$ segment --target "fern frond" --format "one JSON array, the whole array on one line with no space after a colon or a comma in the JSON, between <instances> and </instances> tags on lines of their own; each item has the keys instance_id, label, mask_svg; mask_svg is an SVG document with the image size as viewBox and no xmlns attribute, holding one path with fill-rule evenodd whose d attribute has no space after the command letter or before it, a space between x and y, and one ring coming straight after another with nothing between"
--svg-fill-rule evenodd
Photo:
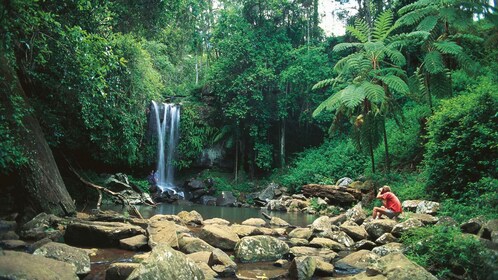
<instances>
[{"instance_id":1,"label":"fern frond","mask_svg":"<svg viewBox=\"0 0 498 280\"><path fill-rule=\"evenodd\" d=\"M361 54L357 53L353 53L341 59L335 64L334 69L335 70L338 72L342 72L346 65L350 60L355 58L356 57L361 56Z\"/></svg>"},{"instance_id":2,"label":"fern frond","mask_svg":"<svg viewBox=\"0 0 498 280\"><path fill-rule=\"evenodd\" d=\"M334 78L330 78L317 82L314 86L313 84L312 90L322 89L323 88L333 85L336 81L336 79Z\"/></svg>"},{"instance_id":3,"label":"fern frond","mask_svg":"<svg viewBox=\"0 0 498 280\"><path fill-rule=\"evenodd\" d=\"M375 21L374 26L372 32L373 38L374 40L383 41L389 34L392 30L393 22L393 14L391 10L386 10L379 15Z\"/></svg>"},{"instance_id":4,"label":"fern frond","mask_svg":"<svg viewBox=\"0 0 498 280\"><path fill-rule=\"evenodd\" d=\"M424 31L431 32L434 28L438 22L439 17L434 15L432 15L425 17L418 25L416 29L416 30L420 31Z\"/></svg>"},{"instance_id":5,"label":"fern frond","mask_svg":"<svg viewBox=\"0 0 498 280\"><path fill-rule=\"evenodd\" d=\"M438 12L436 8L431 6L427 6L429 7L422 8L408 13L402 16L397 20L395 24L394 23L395 28L398 28L402 26L410 26L419 23L420 21L428 16L437 14L437 12Z\"/></svg>"},{"instance_id":6,"label":"fern frond","mask_svg":"<svg viewBox=\"0 0 498 280\"><path fill-rule=\"evenodd\" d=\"M431 33L426 31L415 31L408 34L407 33L407 38L413 39L417 39L426 40L431 36Z\"/></svg>"},{"instance_id":7,"label":"fern frond","mask_svg":"<svg viewBox=\"0 0 498 280\"><path fill-rule=\"evenodd\" d=\"M445 67L441 53L437 51L429 51L425 56L423 62L423 66L426 71L432 74L442 73L445 69Z\"/></svg>"},{"instance_id":8,"label":"fern frond","mask_svg":"<svg viewBox=\"0 0 498 280\"><path fill-rule=\"evenodd\" d=\"M365 97L365 92L358 86L354 84L351 84L342 91L341 96L341 100L342 102L346 107L351 109L356 107L362 103L364 101Z\"/></svg>"},{"instance_id":9,"label":"fern frond","mask_svg":"<svg viewBox=\"0 0 498 280\"><path fill-rule=\"evenodd\" d=\"M365 93L366 98L372 102L379 103L380 103L384 102L385 98L385 93L383 87L379 85L368 82L363 82L360 87L360 89L364 91Z\"/></svg>"},{"instance_id":10,"label":"fern frond","mask_svg":"<svg viewBox=\"0 0 498 280\"><path fill-rule=\"evenodd\" d=\"M469 74L472 75L479 71L478 66L479 68L479 64L464 52L460 52L462 53L456 55L455 57L459 64L461 68Z\"/></svg>"},{"instance_id":11,"label":"fern frond","mask_svg":"<svg viewBox=\"0 0 498 280\"><path fill-rule=\"evenodd\" d=\"M383 68L372 72L371 78L375 78L378 76L396 75L397 76L403 78L408 78L406 77L406 73L403 69L394 67L386 67L388 68Z\"/></svg>"},{"instance_id":12,"label":"fern frond","mask_svg":"<svg viewBox=\"0 0 498 280\"><path fill-rule=\"evenodd\" d=\"M312 116L314 118L320 114L323 110L332 110L336 109L341 105L340 102L340 94L341 90L339 92L335 93L330 96L324 101L313 111Z\"/></svg>"},{"instance_id":13,"label":"fern frond","mask_svg":"<svg viewBox=\"0 0 498 280\"><path fill-rule=\"evenodd\" d=\"M356 47L361 47L362 45L362 43L340 43L336 45L335 45L333 49L334 52L337 52L344 51L344 50Z\"/></svg>"},{"instance_id":14,"label":"fern frond","mask_svg":"<svg viewBox=\"0 0 498 280\"><path fill-rule=\"evenodd\" d=\"M402 15L408 12L416 10L421 8L426 7L433 4L435 2L431 0L420 0L416 2L405 6L401 8L398 12L401 16Z\"/></svg>"},{"instance_id":15,"label":"fern frond","mask_svg":"<svg viewBox=\"0 0 498 280\"><path fill-rule=\"evenodd\" d=\"M404 94L408 94L409 92L409 88L405 81L404 81L400 78L394 75L387 75L385 76L379 76L378 79L384 82L388 87L390 89L397 92Z\"/></svg>"},{"instance_id":16,"label":"fern frond","mask_svg":"<svg viewBox=\"0 0 498 280\"><path fill-rule=\"evenodd\" d=\"M406 59L403 54L399 51L394 49L386 48L385 51L386 54L393 63L398 66L404 66L406 63Z\"/></svg>"},{"instance_id":17,"label":"fern frond","mask_svg":"<svg viewBox=\"0 0 498 280\"><path fill-rule=\"evenodd\" d=\"M433 44L437 50L443 54L448 54L457 55L461 53L462 53L463 49L462 47L455 43L456 42L450 41L445 40L443 41L436 42Z\"/></svg>"},{"instance_id":18,"label":"fern frond","mask_svg":"<svg viewBox=\"0 0 498 280\"><path fill-rule=\"evenodd\" d=\"M368 41L369 41L371 35L370 33L370 29L367 23L362 19L356 19L355 22L354 26L350 25L346 26L346 31L350 32L351 34L361 42L364 43Z\"/></svg>"},{"instance_id":19,"label":"fern frond","mask_svg":"<svg viewBox=\"0 0 498 280\"><path fill-rule=\"evenodd\" d=\"M470 34L466 34L459 33L452 35L451 35L447 37L451 40L462 40L473 43L480 43L484 42L484 39L480 37Z\"/></svg>"},{"instance_id":20,"label":"fern frond","mask_svg":"<svg viewBox=\"0 0 498 280\"><path fill-rule=\"evenodd\" d=\"M451 89L452 91L450 79L447 72L446 71L441 73L433 75L430 77L431 93L433 96L446 97L450 96L451 94Z\"/></svg>"}]
</instances>

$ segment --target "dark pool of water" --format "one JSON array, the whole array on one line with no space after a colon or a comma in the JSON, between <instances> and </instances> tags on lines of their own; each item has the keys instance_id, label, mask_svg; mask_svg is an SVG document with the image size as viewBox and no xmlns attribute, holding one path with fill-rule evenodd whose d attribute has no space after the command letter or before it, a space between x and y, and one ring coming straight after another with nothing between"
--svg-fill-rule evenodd
<instances>
[{"instance_id":1,"label":"dark pool of water","mask_svg":"<svg viewBox=\"0 0 498 280\"><path fill-rule=\"evenodd\" d=\"M200 213L204 219L217 218L221 218L233 223L240 223L249 218L264 218L261 212L264 212L271 216L275 216L281 218L291 224L291 225L304 227L312 223L318 216L316 215L306 214L298 212L285 212L269 211L265 209L254 208L209 206L197 204L168 204L164 203L158 205L155 207L140 205L136 206L144 218L149 218L157 214L170 214L175 215L182 211L190 211L194 210ZM122 211L120 206L103 206L102 210L109 209L114 210L119 212Z\"/></svg>"}]
</instances>

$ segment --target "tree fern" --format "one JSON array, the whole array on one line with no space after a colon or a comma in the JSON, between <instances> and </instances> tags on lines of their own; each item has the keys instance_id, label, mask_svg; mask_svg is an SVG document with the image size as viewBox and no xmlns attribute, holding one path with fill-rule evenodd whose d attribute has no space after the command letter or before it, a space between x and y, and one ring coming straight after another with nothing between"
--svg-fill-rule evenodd
<instances>
[{"instance_id":1,"label":"tree fern","mask_svg":"<svg viewBox=\"0 0 498 280\"><path fill-rule=\"evenodd\" d=\"M324 110L334 111L335 110L339 108L342 104L342 98L344 94L348 94L350 92L354 91L355 88L351 87L353 86L349 86L333 94L319 105L314 111L312 114L313 117L315 117L319 114Z\"/></svg>"},{"instance_id":2,"label":"tree fern","mask_svg":"<svg viewBox=\"0 0 498 280\"><path fill-rule=\"evenodd\" d=\"M393 63L398 66L404 66L406 63L406 59L403 54L399 51L395 49L386 48L385 51L386 54Z\"/></svg>"},{"instance_id":3,"label":"tree fern","mask_svg":"<svg viewBox=\"0 0 498 280\"><path fill-rule=\"evenodd\" d=\"M361 47L363 45L360 43L340 43L336 45L335 45L333 49L334 52L338 52L343 51L348 49L357 47Z\"/></svg>"},{"instance_id":4,"label":"tree fern","mask_svg":"<svg viewBox=\"0 0 498 280\"><path fill-rule=\"evenodd\" d=\"M438 22L439 17L434 15L429 15L421 21L420 22L417 27L416 30L421 31L431 32L434 28Z\"/></svg>"},{"instance_id":5,"label":"tree fern","mask_svg":"<svg viewBox=\"0 0 498 280\"><path fill-rule=\"evenodd\" d=\"M315 90L327 87L333 85L335 83L336 79L332 78L330 79L326 79L318 82L311 88L314 90Z\"/></svg>"},{"instance_id":6,"label":"tree fern","mask_svg":"<svg viewBox=\"0 0 498 280\"><path fill-rule=\"evenodd\" d=\"M395 28L398 28L402 26L410 26L418 23L428 16L433 15L437 13L437 9L435 7L429 6L431 7L427 7L414 11L410 12L402 16L397 20L395 24Z\"/></svg>"},{"instance_id":7,"label":"tree fern","mask_svg":"<svg viewBox=\"0 0 498 280\"><path fill-rule=\"evenodd\" d=\"M432 74L440 73L444 71L445 69L445 64L444 66L442 55L437 51L430 51L424 56L423 63L423 68L428 72Z\"/></svg>"},{"instance_id":8,"label":"tree fern","mask_svg":"<svg viewBox=\"0 0 498 280\"><path fill-rule=\"evenodd\" d=\"M405 81L404 81L400 78L394 75L387 75L385 76L379 76L378 79L384 82L388 87L390 89L397 92L404 94L408 94L409 92L409 88Z\"/></svg>"},{"instance_id":9,"label":"tree fern","mask_svg":"<svg viewBox=\"0 0 498 280\"><path fill-rule=\"evenodd\" d=\"M372 31L373 39L382 41L383 40L388 36L392 29L393 23L393 14L391 10L387 10L383 12L382 12L376 20Z\"/></svg>"},{"instance_id":10,"label":"tree fern","mask_svg":"<svg viewBox=\"0 0 498 280\"><path fill-rule=\"evenodd\" d=\"M365 92L361 89L364 89L360 86L355 84L351 84L341 91L341 95L340 97L343 104L348 108L352 109L356 107L362 103L365 99Z\"/></svg>"},{"instance_id":11,"label":"tree fern","mask_svg":"<svg viewBox=\"0 0 498 280\"><path fill-rule=\"evenodd\" d=\"M371 101L376 103L380 103L384 102L385 98L385 93L383 87L379 85L370 83L371 82L363 82L361 86L361 91L362 89L365 93L366 98Z\"/></svg>"},{"instance_id":12,"label":"tree fern","mask_svg":"<svg viewBox=\"0 0 498 280\"><path fill-rule=\"evenodd\" d=\"M445 40L443 41L434 42L434 46L440 53L444 54L448 54L457 55L461 53L462 53L463 48L454 42Z\"/></svg>"},{"instance_id":13,"label":"tree fern","mask_svg":"<svg viewBox=\"0 0 498 280\"><path fill-rule=\"evenodd\" d=\"M371 35L369 26L368 25L363 19L356 19L355 22L354 26L347 25L346 30L349 32L357 39L362 43L363 43L367 42L370 38Z\"/></svg>"}]
</instances>

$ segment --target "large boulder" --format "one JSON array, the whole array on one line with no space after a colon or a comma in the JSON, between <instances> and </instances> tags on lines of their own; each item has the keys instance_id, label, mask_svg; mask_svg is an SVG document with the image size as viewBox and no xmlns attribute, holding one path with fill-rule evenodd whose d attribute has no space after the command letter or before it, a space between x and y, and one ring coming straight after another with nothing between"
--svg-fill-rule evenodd
<instances>
[{"instance_id":1,"label":"large boulder","mask_svg":"<svg viewBox=\"0 0 498 280\"><path fill-rule=\"evenodd\" d=\"M277 260L283 257L283 255L289 253L289 246L284 242L280 240L273 237L267 236L249 236L241 239L237 244L235 248L235 256L243 262L271 261Z\"/></svg>"},{"instance_id":2,"label":"large boulder","mask_svg":"<svg viewBox=\"0 0 498 280\"><path fill-rule=\"evenodd\" d=\"M77 280L79 279L76 273L76 268L74 265L64 262L41 256L28 254L26 253L11 251L0 251L0 279L35 279L44 280L61 279L59 280L72 279Z\"/></svg>"},{"instance_id":3,"label":"large boulder","mask_svg":"<svg viewBox=\"0 0 498 280\"><path fill-rule=\"evenodd\" d=\"M309 256L313 256L318 258L327 262L329 262L338 256L338 254L332 250L323 248L315 248L304 246L297 246L290 248L289 252L292 256L296 257Z\"/></svg>"},{"instance_id":4,"label":"large boulder","mask_svg":"<svg viewBox=\"0 0 498 280\"><path fill-rule=\"evenodd\" d=\"M354 252L341 259L337 262L337 264L350 266L361 269L365 269L370 265L375 262L379 259L378 255L367 250L359 250L361 251Z\"/></svg>"},{"instance_id":5,"label":"large boulder","mask_svg":"<svg viewBox=\"0 0 498 280\"><path fill-rule=\"evenodd\" d=\"M343 231L350 237L355 241L363 240L368 238L368 234L364 227L362 226L358 226L356 223L349 221L343 223L339 228Z\"/></svg>"},{"instance_id":6,"label":"large boulder","mask_svg":"<svg viewBox=\"0 0 498 280\"><path fill-rule=\"evenodd\" d=\"M188 258L182 253L175 250L166 244L158 244L152 251L149 258L143 261L138 268L134 270L128 278L129 280L142 279L157 279L159 276L163 279L192 280L193 279L201 280L205 279L203 271L196 265L194 261Z\"/></svg>"},{"instance_id":7,"label":"large boulder","mask_svg":"<svg viewBox=\"0 0 498 280\"><path fill-rule=\"evenodd\" d=\"M275 195L275 190L278 189L278 185L274 183L270 183L263 191L261 191L257 198L258 200L266 203L273 199Z\"/></svg>"},{"instance_id":8,"label":"large boulder","mask_svg":"<svg viewBox=\"0 0 498 280\"><path fill-rule=\"evenodd\" d=\"M58 228L62 224L67 222L63 219L58 217L52 214L40 213L30 221L26 223L21 227L20 234L20 238L27 240L35 240L35 241L43 239L48 238L55 241L63 236L58 230L53 230Z\"/></svg>"},{"instance_id":9,"label":"large boulder","mask_svg":"<svg viewBox=\"0 0 498 280\"><path fill-rule=\"evenodd\" d=\"M291 225L288 222L278 217L271 217L271 219L269 223L271 226L284 227L288 227Z\"/></svg>"},{"instance_id":10,"label":"large boulder","mask_svg":"<svg viewBox=\"0 0 498 280\"><path fill-rule=\"evenodd\" d=\"M219 206L233 206L235 205L237 201L232 192L228 191L222 191L222 192L217 198L216 204Z\"/></svg>"},{"instance_id":11,"label":"large boulder","mask_svg":"<svg viewBox=\"0 0 498 280\"><path fill-rule=\"evenodd\" d=\"M300 256L302 257L298 257L294 258L290 266L289 271L289 275L293 278L291 279L305 280L311 280L315 272L317 264L315 258L307 256Z\"/></svg>"},{"instance_id":12,"label":"large boulder","mask_svg":"<svg viewBox=\"0 0 498 280\"><path fill-rule=\"evenodd\" d=\"M350 205L351 203L360 201L362 196L361 191L352 188L329 185L310 184L302 186L302 190L303 194L308 197L320 197L329 199L330 203L334 204L345 205Z\"/></svg>"},{"instance_id":13,"label":"large boulder","mask_svg":"<svg viewBox=\"0 0 498 280\"><path fill-rule=\"evenodd\" d=\"M141 234L133 237L122 239L120 241L120 248L122 248L126 250L134 251L143 250L148 248L148 239L145 235Z\"/></svg>"},{"instance_id":14,"label":"large boulder","mask_svg":"<svg viewBox=\"0 0 498 280\"><path fill-rule=\"evenodd\" d=\"M224 219L218 218L211 218L213 219L209 219L203 220L202 224L205 225L229 225L230 223L230 222Z\"/></svg>"},{"instance_id":15,"label":"large boulder","mask_svg":"<svg viewBox=\"0 0 498 280\"><path fill-rule=\"evenodd\" d=\"M385 233L390 233L395 225L397 224L397 222L393 220L387 219L378 219L376 220L372 220L369 222L364 224L366 230L370 236L374 240L378 238Z\"/></svg>"},{"instance_id":16,"label":"large boulder","mask_svg":"<svg viewBox=\"0 0 498 280\"><path fill-rule=\"evenodd\" d=\"M383 245L393 242L398 242L398 239L390 233L385 233L375 240L375 242L376 244Z\"/></svg>"},{"instance_id":17,"label":"large boulder","mask_svg":"<svg viewBox=\"0 0 498 280\"><path fill-rule=\"evenodd\" d=\"M203 227L198 236L209 244L217 248L225 250L234 250L235 246L240 240L239 236L234 232L232 231L230 227L226 226L218 225L208 225Z\"/></svg>"},{"instance_id":18,"label":"large boulder","mask_svg":"<svg viewBox=\"0 0 498 280\"><path fill-rule=\"evenodd\" d=\"M193 210L189 212L185 211L182 211L177 214L178 217L182 220L183 224L188 225L201 225L203 221L203 216L202 218L201 214L194 210Z\"/></svg>"},{"instance_id":19,"label":"large boulder","mask_svg":"<svg viewBox=\"0 0 498 280\"><path fill-rule=\"evenodd\" d=\"M288 234L289 238L296 238L307 239L307 240L311 237L312 233L313 233L311 229L307 228L295 228Z\"/></svg>"},{"instance_id":20,"label":"large boulder","mask_svg":"<svg viewBox=\"0 0 498 280\"><path fill-rule=\"evenodd\" d=\"M312 247L321 248L326 248L331 249L335 251L339 251L347 249L344 245L328 238L324 238L316 237L310 241L308 246Z\"/></svg>"},{"instance_id":21,"label":"large boulder","mask_svg":"<svg viewBox=\"0 0 498 280\"><path fill-rule=\"evenodd\" d=\"M271 211L287 211L287 208L285 204L285 201L281 199L277 199L279 200L270 200L266 206L266 210L267 209Z\"/></svg>"},{"instance_id":22,"label":"large boulder","mask_svg":"<svg viewBox=\"0 0 498 280\"><path fill-rule=\"evenodd\" d=\"M148 241L148 245L153 248L159 244L162 243L168 244L170 247L177 248L179 247L177 235L177 226L173 221L154 219L149 224L147 231L149 237Z\"/></svg>"},{"instance_id":23,"label":"large boulder","mask_svg":"<svg viewBox=\"0 0 498 280\"><path fill-rule=\"evenodd\" d=\"M493 219L491 220L490 220L485 224L481 228L479 232L479 236L482 238L491 240L491 237L493 233L494 232L498 233L498 219Z\"/></svg>"},{"instance_id":24,"label":"large boulder","mask_svg":"<svg viewBox=\"0 0 498 280\"><path fill-rule=\"evenodd\" d=\"M132 272L141 265L138 263L129 263L117 262L119 263L114 263L110 264L106 271L105 278L105 280L122 280L127 279Z\"/></svg>"},{"instance_id":25,"label":"large boulder","mask_svg":"<svg viewBox=\"0 0 498 280\"><path fill-rule=\"evenodd\" d=\"M324 234L320 236L323 237L329 238L340 243L341 244L349 248L353 246L355 243L353 239L344 232L342 231L329 231Z\"/></svg>"},{"instance_id":26,"label":"large boulder","mask_svg":"<svg viewBox=\"0 0 498 280\"><path fill-rule=\"evenodd\" d=\"M391 253L398 252L403 252L403 245L400 243L392 242L372 249L372 252L382 257L383 256L385 256Z\"/></svg>"},{"instance_id":27,"label":"large boulder","mask_svg":"<svg viewBox=\"0 0 498 280\"><path fill-rule=\"evenodd\" d=\"M407 258L401 253L392 253L383 257L378 260L378 266L382 273L389 280L411 280L415 279L420 280L437 280L437 278L427 271L422 267L414 263Z\"/></svg>"},{"instance_id":28,"label":"large boulder","mask_svg":"<svg viewBox=\"0 0 498 280\"><path fill-rule=\"evenodd\" d=\"M311 224L311 230L312 228L313 232L321 232L330 231L332 226L330 219L328 216L322 216L318 218Z\"/></svg>"},{"instance_id":29,"label":"large boulder","mask_svg":"<svg viewBox=\"0 0 498 280\"><path fill-rule=\"evenodd\" d=\"M347 210L345 214L348 220L350 220L354 222L359 225L363 223L363 222L367 217L366 213L362 207L362 203L360 202L353 207Z\"/></svg>"},{"instance_id":30,"label":"large boulder","mask_svg":"<svg viewBox=\"0 0 498 280\"><path fill-rule=\"evenodd\" d=\"M423 227L423 223L419 220L414 218L411 218L407 220L394 226L391 233L395 236L400 237L402 233L403 233L413 228Z\"/></svg>"},{"instance_id":31,"label":"large boulder","mask_svg":"<svg viewBox=\"0 0 498 280\"><path fill-rule=\"evenodd\" d=\"M145 230L141 227L119 222L99 222L93 221L75 220L67 225L64 237L66 243L74 246L91 247L118 247L121 239L127 238L141 234L145 234Z\"/></svg>"},{"instance_id":32,"label":"large boulder","mask_svg":"<svg viewBox=\"0 0 498 280\"><path fill-rule=\"evenodd\" d=\"M220 276L225 276L225 277L234 275L237 269L237 265L226 253L219 249L214 249L211 254L208 260L208 265L214 269Z\"/></svg>"},{"instance_id":33,"label":"large boulder","mask_svg":"<svg viewBox=\"0 0 498 280\"><path fill-rule=\"evenodd\" d=\"M251 218L244 220L242 223L242 225L246 225L258 227L261 227L266 225L266 221L260 218Z\"/></svg>"},{"instance_id":34,"label":"large boulder","mask_svg":"<svg viewBox=\"0 0 498 280\"><path fill-rule=\"evenodd\" d=\"M186 235L182 235L178 242L180 250L185 253L188 254L199 252L206 251L212 252L215 248L203 240L202 239Z\"/></svg>"},{"instance_id":35,"label":"large boulder","mask_svg":"<svg viewBox=\"0 0 498 280\"><path fill-rule=\"evenodd\" d=\"M79 275L84 275L90 272L90 259L87 252L84 250L64 244L55 242L51 242L42 246L34 251L33 255L38 255L64 262L69 264L73 264L76 268L76 273Z\"/></svg>"},{"instance_id":36,"label":"large boulder","mask_svg":"<svg viewBox=\"0 0 498 280\"><path fill-rule=\"evenodd\" d=\"M419 203L416 210L416 213L427 214L433 215L437 214L438 211L440 207L440 204L437 202L432 201L428 201L424 200Z\"/></svg>"},{"instance_id":37,"label":"large boulder","mask_svg":"<svg viewBox=\"0 0 498 280\"><path fill-rule=\"evenodd\" d=\"M243 225L235 224L231 226L232 231L236 233L239 237L242 237L254 235L260 235L263 233L262 232L259 227L248 225Z\"/></svg>"},{"instance_id":38,"label":"large boulder","mask_svg":"<svg viewBox=\"0 0 498 280\"><path fill-rule=\"evenodd\" d=\"M461 224L460 229L461 227L462 232L466 233L477 234L481 228L485 223L485 221L483 217L478 217L470 219L466 222Z\"/></svg>"}]
</instances>

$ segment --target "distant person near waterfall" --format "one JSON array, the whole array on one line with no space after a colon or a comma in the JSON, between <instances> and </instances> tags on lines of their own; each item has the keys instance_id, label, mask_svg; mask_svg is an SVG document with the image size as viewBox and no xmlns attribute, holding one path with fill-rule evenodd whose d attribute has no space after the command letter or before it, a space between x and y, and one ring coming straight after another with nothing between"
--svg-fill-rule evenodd
<instances>
[{"instance_id":1,"label":"distant person near waterfall","mask_svg":"<svg viewBox=\"0 0 498 280\"><path fill-rule=\"evenodd\" d=\"M381 207L374 207L373 212L372 219L379 219L384 215L391 219L396 218L402 213L402 208L399 198L391 192L391 188L388 186L384 186L380 188L376 198L382 200L383 206Z\"/></svg>"}]
</instances>

